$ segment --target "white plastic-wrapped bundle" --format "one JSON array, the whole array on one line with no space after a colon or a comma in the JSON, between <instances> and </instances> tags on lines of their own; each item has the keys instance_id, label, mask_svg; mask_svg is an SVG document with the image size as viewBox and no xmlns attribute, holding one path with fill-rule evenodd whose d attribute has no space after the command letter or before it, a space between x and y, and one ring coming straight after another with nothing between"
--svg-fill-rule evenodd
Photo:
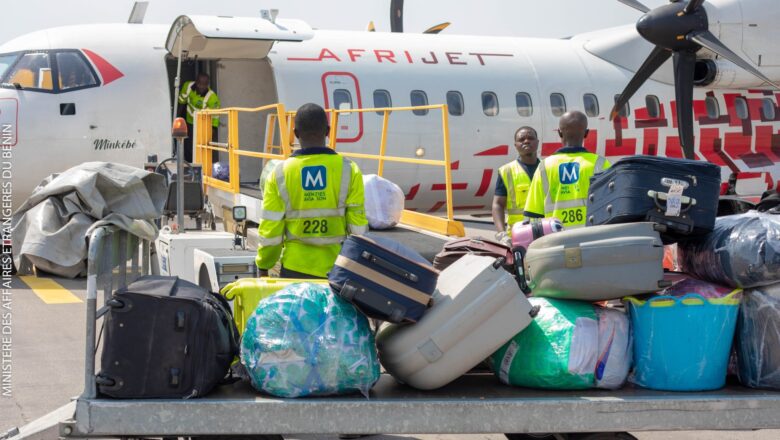
<instances>
[{"instance_id":1,"label":"white plastic-wrapped bundle","mask_svg":"<svg viewBox=\"0 0 780 440\"><path fill-rule=\"evenodd\" d=\"M388 229L394 227L400 220L402 212L404 208L405 195L398 185L388 180L374 174L363 175L365 198L365 212L369 225L373 229Z\"/></svg>"},{"instance_id":2,"label":"white plastic-wrapped bundle","mask_svg":"<svg viewBox=\"0 0 780 440\"><path fill-rule=\"evenodd\" d=\"M596 364L595 379L596 387L606 389L619 389L625 382L632 364L633 348L630 322L626 313L615 309L596 307L596 312L599 319L598 330L598 356Z\"/></svg>"}]
</instances>

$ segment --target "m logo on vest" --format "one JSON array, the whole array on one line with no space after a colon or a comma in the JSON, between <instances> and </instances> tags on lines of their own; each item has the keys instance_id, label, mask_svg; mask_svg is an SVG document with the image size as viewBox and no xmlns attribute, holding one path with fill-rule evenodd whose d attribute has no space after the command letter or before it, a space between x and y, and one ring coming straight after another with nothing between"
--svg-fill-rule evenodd
<instances>
[{"instance_id":1,"label":"m logo on vest","mask_svg":"<svg viewBox=\"0 0 780 440\"><path fill-rule=\"evenodd\" d=\"M327 185L327 170L325 166L308 166L310 167L303 167L301 176L302 180L302 188L306 191L320 191L325 189Z\"/></svg>"},{"instance_id":2,"label":"m logo on vest","mask_svg":"<svg viewBox=\"0 0 780 440\"><path fill-rule=\"evenodd\" d=\"M567 163L561 163L559 166L559 180L561 184L573 184L578 182L580 177L580 164L577 162L571 162Z\"/></svg>"}]
</instances>

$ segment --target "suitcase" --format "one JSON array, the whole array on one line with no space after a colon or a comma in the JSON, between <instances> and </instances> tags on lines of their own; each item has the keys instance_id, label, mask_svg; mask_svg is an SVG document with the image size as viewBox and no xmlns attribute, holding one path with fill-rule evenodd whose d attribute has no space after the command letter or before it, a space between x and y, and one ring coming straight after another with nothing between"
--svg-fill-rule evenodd
<instances>
[{"instance_id":1,"label":"suitcase","mask_svg":"<svg viewBox=\"0 0 780 440\"><path fill-rule=\"evenodd\" d=\"M429 262L414 251L395 241L370 234L359 236L349 236L345 241L333 268L328 275L328 280L332 289L344 299L352 303L368 317L396 323L401 321L416 322L422 317L428 307L435 288L439 272L431 266Z\"/></svg>"},{"instance_id":2,"label":"suitcase","mask_svg":"<svg viewBox=\"0 0 780 440\"><path fill-rule=\"evenodd\" d=\"M329 281L322 279L293 279L264 277L262 278L243 278L229 284L222 289L221 293L227 300L232 301L234 320L240 335L243 334L248 320L255 311L260 301L268 297L292 284L299 283L327 284Z\"/></svg>"},{"instance_id":3,"label":"suitcase","mask_svg":"<svg viewBox=\"0 0 780 440\"><path fill-rule=\"evenodd\" d=\"M433 263L435 269L442 271L459 259L468 254L487 256L495 258L503 257L505 259L504 268L511 273L515 273L513 253L510 248L502 243L480 237L475 238L464 238L455 240L445 243L443 249L435 257Z\"/></svg>"},{"instance_id":4,"label":"suitcase","mask_svg":"<svg viewBox=\"0 0 780 440\"><path fill-rule=\"evenodd\" d=\"M426 390L442 387L476 366L529 324L539 309L534 308L520 291L513 277L500 267L504 261L485 256L467 255L454 263L440 274L432 309L415 325L384 325L376 336L380 362L386 370L398 380L416 388Z\"/></svg>"},{"instance_id":5,"label":"suitcase","mask_svg":"<svg viewBox=\"0 0 780 440\"><path fill-rule=\"evenodd\" d=\"M592 177L587 204L586 226L647 221L665 225L669 228L663 235L665 242L670 243L684 236L705 234L713 229L719 202L721 171L717 165L700 161L643 156L631 156L618 161L609 169Z\"/></svg>"},{"instance_id":6,"label":"suitcase","mask_svg":"<svg viewBox=\"0 0 780 440\"><path fill-rule=\"evenodd\" d=\"M527 294L531 292L525 280L523 260L529 245L535 240L545 235L563 230L563 226L559 219L553 217L537 220L526 219L522 222L514 224L511 230L512 252L515 263L515 270L520 288L523 292Z\"/></svg>"},{"instance_id":7,"label":"suitcase","mask_svg":"<svg viewBox=\"0 0 780 440\"><path fill-rule=\"evenodd\" d=\"M105 320L105 330L100 371L97 376L98 389L102 394L117 398L189 398L203 396L224 379L234 358L238 353L238 335L230 313L229 305L224 298L177 277L146 276L117 291L107 303L108 310Z\"/></svg>"},{"instance_id":8,"label":"suitcase","mask_svg":"<svg viewBox=\"0 0 780 440\"><path fill-rule=\"evenodd\" d=\"M654 292L671 284L664 280L663 269L664 248L658 230L664 228L654 223L643 222L630 224L606 225L567 230L540 238L532 243L525 258L525 269L526 279L534 296L595 301L617 299L623 296Z\"/></svg>"}]
</instances>

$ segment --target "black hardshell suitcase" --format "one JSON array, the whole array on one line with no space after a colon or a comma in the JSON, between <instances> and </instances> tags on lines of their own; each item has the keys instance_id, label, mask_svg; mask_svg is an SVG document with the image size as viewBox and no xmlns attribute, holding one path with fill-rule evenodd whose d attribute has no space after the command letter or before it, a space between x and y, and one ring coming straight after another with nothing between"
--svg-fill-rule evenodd
<instances>
[{"instance_id":1,"label":"black hardshell suitcase","mask_svg":"<svg viewBox=\"0 0 780 440\"><path fill-rule=\"evenodd\" d=\"M109 308L105 318L105 331L101 361L101 369L97 376L98 389L102 394L117 398L191 398L205 395L227 375L231 363L238 352L238 333L230 313L229 304L221 297L178 277L144 276L127 286L116 291L107 304Z\"/></svg>"},{"instance_id":2,"label":"black hardshell suitcase","mask_svg":"<svg viewBox=\"0 0 780 440\"><path fill-rule=\"evenodd\" d=\"M435 290L439 272L426 260L414 251L393 240L370 234L362 236L349 236L342 245L341 252L328 276L330 286L339 296L352 303L368 317L395 323L402 322L416 322L422 317L430 304L431 296Z\"/></svg>"},{"instance_id":3,"label":"black hardshell suitcase","mask_svg":"<svg viewBox=\"0 0 780 440\"><path fill-rule=\"evenodd\" d=\"M721 168L708 162L647 156L632 156L620 160L604 172L594 175L591 179L587 208L586 226L647 221L665 225L668 231L662 235L666 242L673 242L685 236L706 234L713 229L717 212L721 178ZM675 215L667 210L670 191L674 185L681 189L679 214Z\"/></svg>"}]
</instances>

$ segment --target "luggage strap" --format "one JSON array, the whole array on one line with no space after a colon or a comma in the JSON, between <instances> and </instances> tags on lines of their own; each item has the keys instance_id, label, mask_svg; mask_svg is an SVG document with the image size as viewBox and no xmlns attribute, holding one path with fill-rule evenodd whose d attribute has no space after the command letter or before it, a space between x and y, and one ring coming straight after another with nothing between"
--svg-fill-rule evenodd
<instances>
[{"instance_id":1,"label":"luggage strap","mask_svg":"<svg viewBox=\"0 0 780 440\"><path fill-rule=\"evenodd\" d=\"M419 290L415 289L372 269L366 267L362 264L340 254L335 263L335 265L384 287L398 294L421 304L426 305L430 302L431 296Z\"/></svg>"}]
</instances>

